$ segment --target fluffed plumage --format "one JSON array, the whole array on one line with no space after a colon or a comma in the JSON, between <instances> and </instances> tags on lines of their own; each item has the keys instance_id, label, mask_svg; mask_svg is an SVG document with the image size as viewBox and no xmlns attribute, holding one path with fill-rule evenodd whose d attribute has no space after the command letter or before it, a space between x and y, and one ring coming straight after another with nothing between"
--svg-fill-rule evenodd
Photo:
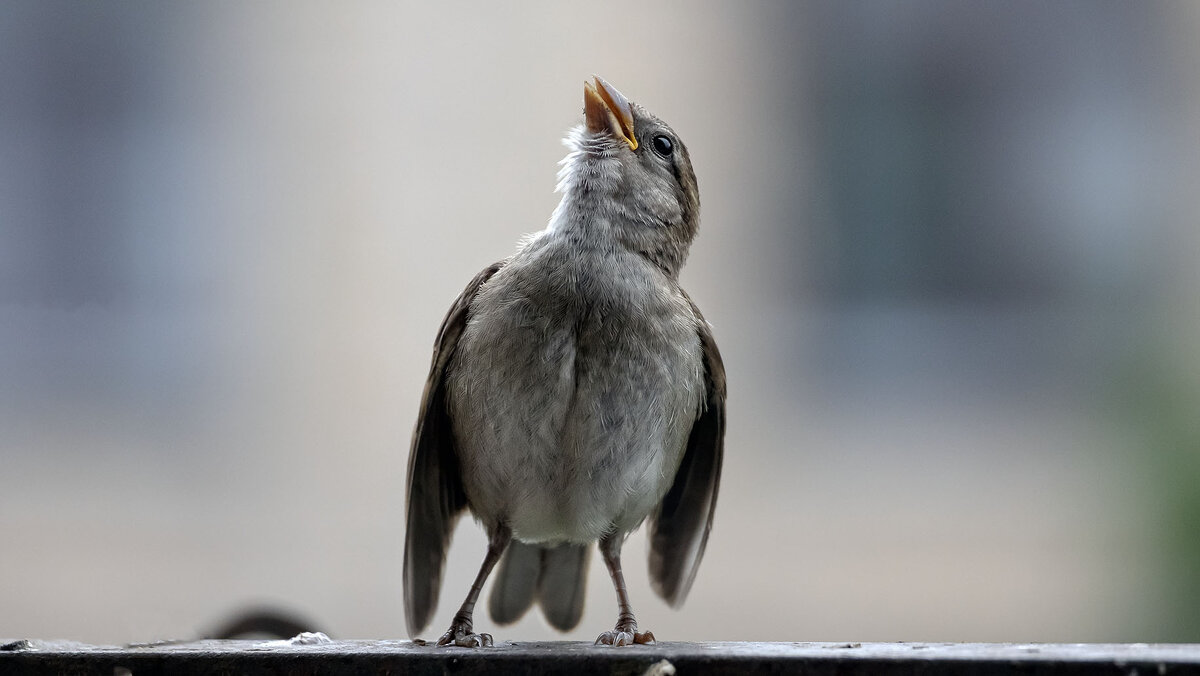
<instances>
[{"instance_id":1,"label":"fluffed plumage","mask_svg":"<svg viewBox=\"0 0 1200 676\"><path fill-rule=\"evenodd\" d=\"M650 575L653 589L673 606L682 604L693 582L711 529L722 462L726 393L724 368L708 322L677 282L699 220L699 193L687 148L667 125L599 79L585 86L585 124L571 131L559 183L562 199L545 230L527 239L515 255L480 272L454 302L440 329L414 435L408 471L408 507L404 562L405 611L410 635L423 630L436 606L447 548L456 520L467 507L489 534L489 553L464 603L439 644L490 646L491 636L473 633L473 609L484 581L498 561L501 565L490 599L491 615L498 624L517 620L537 601L551 625L567 631L581 618L590 544L597 540L618 594L618 623L597 642L619 645L654 641L650 632L638 632L624 584L619 555L625 536L650 517Z\"/></svg>"}]
</instances>

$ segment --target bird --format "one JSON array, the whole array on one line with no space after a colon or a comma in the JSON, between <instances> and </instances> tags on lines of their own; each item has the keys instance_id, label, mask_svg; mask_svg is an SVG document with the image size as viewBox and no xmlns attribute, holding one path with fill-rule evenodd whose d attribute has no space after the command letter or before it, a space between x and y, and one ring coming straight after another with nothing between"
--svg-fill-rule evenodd
<instances>
[{"instance_id":1,"label":"bird","mask_svg":"<svg viewBox=\"0 0 1200 676\"><path fill-rule=\"evenodd\" d=\"M438 646L485 647L495 645L491 634L474 632L474 608L491 570L499 565L489 598L490 617L500 626L517 620L537 602L552 627L567 632L581 620L591 545L596 542L616 592L618 613L614 629L599 634L596 644L618 646L655 643L653 632L639 631L621 568L621 548L628 535L647 521L651 588L672 607L680 607L693 584L713 523L724 451L726 372L710 326L678 280L699 224L699 191L688 149L670 126L596 75L584 85L584 122L568 131L556 189L562 196L543 230L524 238L513 255L480 271L452 304L439 329L413 435L407 473L407 504L403 567L404 607L409 636L415 638L429 624L437 604L449 544L458 518L468 510L487 533L487 553L471 588Z\"/></svg>"}]
</instances>

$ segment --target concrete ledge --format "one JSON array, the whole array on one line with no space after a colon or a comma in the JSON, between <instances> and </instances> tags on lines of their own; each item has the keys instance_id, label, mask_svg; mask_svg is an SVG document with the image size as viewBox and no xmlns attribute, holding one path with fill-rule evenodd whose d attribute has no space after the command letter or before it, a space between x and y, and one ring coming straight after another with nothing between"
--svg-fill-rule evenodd
<instances>
[{"instance_id":1,"label":"concrete ledge","mask_svg":"<svg viewBox=\"0 0 1200 676\"><path fill-rule=\"evenodd\" d=\"M1200 644L959 644L937 643L698 643L666 642L651 646L612 648L576 642L500 643L489 649L442 648L406 641L333 641L319 635L303 635L289 641L205 641L103 646L57 641L0 639L0 673L86 673L123 675L236 673L241 674L486 674L490 673L664 675L671 674L927 674L1114 674L1147 676L1200 673Z\"/></svg>"}]
</instances>

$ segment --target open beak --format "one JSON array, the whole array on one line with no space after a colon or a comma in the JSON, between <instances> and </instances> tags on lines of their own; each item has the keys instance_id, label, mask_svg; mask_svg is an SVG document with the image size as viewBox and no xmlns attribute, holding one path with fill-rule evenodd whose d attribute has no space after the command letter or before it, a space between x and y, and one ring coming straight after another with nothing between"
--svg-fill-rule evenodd
<instances>
[{"instance_id":1,"label":"open beak","mask_svg":"<svg viewBox=\"0 0 1200 676\"><path fill-rule=\"evenodd\" d=\"M589 131L596 132L609 131L615 137L625 141L635 151L638 145L633 128L633 118L630 103L620 92L598 76L594 76L594 82L586 82L584 95L586 124Z\"/></svg>"}]
</instances>

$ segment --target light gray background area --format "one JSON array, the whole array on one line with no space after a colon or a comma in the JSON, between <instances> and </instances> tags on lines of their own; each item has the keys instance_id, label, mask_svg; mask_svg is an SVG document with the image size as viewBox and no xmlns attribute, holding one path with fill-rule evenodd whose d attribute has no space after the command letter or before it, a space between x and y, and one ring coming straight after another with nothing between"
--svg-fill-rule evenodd
<instances>
[{"instance_id":1,"label":"light gray background area","mask_svg":"<svg viewBox=\"0 0 1200 676\"><path fill-rule=\"evenodd\" d=\"M649 592L640 534L627 547L627 575L641 624L668 640L1195 641L1200 635L1200 584L1192 555L1200 549L1200 265L1200 6L1184 3L829 2L805 3L152 3L7 2L0 6L0 636L118 642L194 636L242 605L265 602L303 612L339 638L402 638L400 574L406 451L438 321L469 278L548 220L563 132L581 119L583 81L595 72L671 123L691 148L703 202L701 232L682 280L713 324L729 371L729 433L720 507L704 565L684 611L674 613ZM483 555L483 535L465 520L455 538L433 639L461 600ZM570 638L590 638L613 624L616 600L596 558L583 625ZM481 612L477 627L505 640L552 638L539 616L497 631Z\"/></svg>"}]
</instances>

